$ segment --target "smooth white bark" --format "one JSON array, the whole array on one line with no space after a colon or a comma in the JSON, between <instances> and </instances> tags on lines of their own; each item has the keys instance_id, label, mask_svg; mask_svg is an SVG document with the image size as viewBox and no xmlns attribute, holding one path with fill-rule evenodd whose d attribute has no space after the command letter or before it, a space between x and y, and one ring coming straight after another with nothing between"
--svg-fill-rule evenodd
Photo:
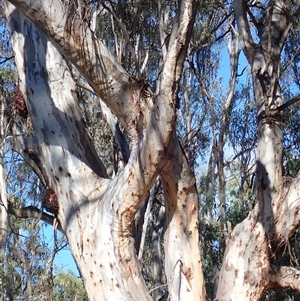
<instances>
[{"instance_id":1,"label":"smooth white bark","mask_svg":"<svg viewBox=\"0 0 300 301\"><path fill-rule=\"evenodd\" d=\"M183 153L178 152L177 136L173 135L175 118L175 101L178 83L186 53L195 11L195 1L184 1L180 7L176 24L169 47L169 55L162 72L162 80L166 83L161 86L160 93L154 97L139 81L129 77L101 42L97 40L86 24L78 22L76 15L59 1L50 2L22 1L10 1L42 30L54 44L46 40L44 36L15 10L8 8L6 12L12 34L18 72L20 76L20 86L25 98L34 128L34 139L26 139L37 143L23 143L42 171L47 185L57 193L59 206L58 219L68 238L72 252L83 277L87 291L91 300L98 300L100 294L102 300L151 300L141 275L139 263L135 253L132 229L134 217L140 205L159 173L169 160L182 160ZM106 178L106 172L96 155L91 141L82 121L75 94L75 84L72 79L65 61L56 47L73 63L87 80L96 93L110 108L131 134L132 142L131 154L127 166L111 180ZM180 253L183 271L175 275L169 285L172 289L176 283L177 296L187 299L192 295L195 300L204 299L204 289L198 241L197 224L197 192L193 190L193 201L181 196L178 213L191 215L192 236L190 231L182 236L183 242L196 248L194 252L195 257L191 258L189 250L182 249ZM170 253L168 269L170 275L178 263L178 257ZM182 190L193 182L193 175L189 173L183 175ZM179 229L182 222L169 216L169 220ZM177 148L168 148L172 136ZM173 170L166 169L164 173L166 177ZM183 167L189 169L187 162L182 162ZM175 181L181 181L179 173ZM166 236L171 241L173 237Z\"/></svg>"}]
</instances>

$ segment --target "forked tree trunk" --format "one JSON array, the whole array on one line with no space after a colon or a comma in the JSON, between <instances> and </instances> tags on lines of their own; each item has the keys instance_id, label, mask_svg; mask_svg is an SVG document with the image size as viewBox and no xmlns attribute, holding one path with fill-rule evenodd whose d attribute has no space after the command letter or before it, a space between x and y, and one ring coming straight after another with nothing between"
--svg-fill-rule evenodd
<instances>
[{"instance_id":1,"label":"forked tree trunk","mask_svg":"<svg viewBox=\"0 0 300 301\"><path fill-rule=\"evenodd\" d=\"M48 6L46 2L13 1L23 13L42 29L77 68L93 88L95 92L111 109L131 134L132 149L128 163L112 180L108 179L104 168L97 156L91 140L83 122L76 97L76 87L63 56L41 33L16 10L7 5L6 12L8 18L20 81L20 87L27 104L34 130L32 135L20 138L27 156L34 160L48 187L56 193L59 206L58 217L61 227L66 234L73 255L83 278L90 300L152 300L141 275L141 268L135 252L133 234L134 216L158 175L162 170L164 183L173 190L166 189L170 209L166 228L174 227L178 236L174 243L174 236L166 235L166 248L173 245L175 252L168 252L166 271L169 280L168 284L172 299L195 300L205 300L205 295L198 242L197 192L194 186L194 177L183 155L174 131L176 93L195 13L195 2L184 0L178 11L177 22L171 34L167 60L161 74L160 94L153 95L139 82L129 76L101 42L97 40L86 24L76 19L76 12L59 1L53 0ZM180 161L180 167L174 167Z\"/></svg>"}]
</instances>

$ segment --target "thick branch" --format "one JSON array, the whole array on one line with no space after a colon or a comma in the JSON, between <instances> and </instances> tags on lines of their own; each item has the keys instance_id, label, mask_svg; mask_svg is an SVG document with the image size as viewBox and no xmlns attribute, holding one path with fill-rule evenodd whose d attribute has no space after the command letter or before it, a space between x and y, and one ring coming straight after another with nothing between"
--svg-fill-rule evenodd
<instances>
[{"instance_id":1,"label":"thick branch","mask_svg":"<svg viewBox=\"0 0 300 301\"><path fill-rule=\"evenodd\" d=\"M123 68L108 50L106 46L98 39L90 28L87 22L80 20L76 14L76 10L72 10L71 7L58 0L53 0L50 6L44 1L18 0L12 0L11 3L42 31L45 35L51 39L65 56L68 59L75 65L93 88L97 96L101 97L112 110L120 119L124 125L128 125L134 119L132 107L129 103L130 97L130 85L133 82Z\"/></svg>"},{"instance_id":2,"label":"thick branch","mask_svg":"<svg viewBox=\"0 0 300 301\"><path fill-rule=\"evenodd\" d=\"M170 150L172 154L170 162L166 165L162 173L162 180L166 202L166 206L165 210L166 214L165 219L166 230L164 238L165 256L165 269L168 283L170 283L169 288L170 299L191 300L204 300L205 290L200 256L198 226L199 226L198 213L198 195L195 183L195 178L181 147L174 133L172 144ZM178 264L180 268L178 272L174 273L175 268ZM184 251L181 246L185 246Z\"/></svg>"},{"instance_id":3,"label":"thick branch","mask_svg":"<svg viewBox=\"0 0 300 301\"><path fill-rule=\"evenodd\" d=\"M186 0L180 2L177 15L171 31L167 54L164 64L162 75L162 79L160 87L162 93L168 95L173 95L173 100L175 104L175 98L177 95L178 83L180 79L182 73L183 63L185 61L190 38L193 26L198 0Z\"/></svg>"},{"instance_id":4,"label":"thick branch","mask_svg":"<svg viewBox=\"0 0 300 301\"><path fill-rule=\"evenodd\" d=\"M273 265L269 274L269 278L270 284L272 288L290 288L300 292L300 272L299 270L292 267L285 266L277 267Z\"/></svg>"},{"instance_id":5,"label":"thick branch","mask_svg":"<svg viewBox=\"0 0 300 301\"><path fill-rule=\"evenodd\" d=\"M50 225L54 225L55 217L51 215L46 213L34 206L30 206L19 208L17 208L8 203L8 212L9 214L14 216L17 218L29 218L41 220L46 223ZM58 225L58 229L63 232L60 223Z\"/></svg>"},{"instance_id":6,"label":"thick branch","mask_svg":"<svg viewBox=\"0 0 300 301\"><path fill-rule=\"evenodd\" d=\"M240 0L236 0L234 1L235 11L235 17L237 22L239 34L239 39L246 56L250 64L251 64L253 60L254 50L254 42L252 38L246 12L246 1Z\"/></svg>"},{"instance_id":7,"label":"thick branch","mask_svg":"<svg viewBox=\"0 0 300 301\"><path fill-rule=\"evenodd\" d=\"M272 32L270 37L272 42L271 46L273 51L275 55L279 56L285 42L288 34L292 26L292 23L289 23L287 16L288 16L288 11L290 7L290 0L287 1L279 0L274 1L274 2L272 18L272 24L269 25L272 26L271 30Z\"/></svg>"}]
</instances>

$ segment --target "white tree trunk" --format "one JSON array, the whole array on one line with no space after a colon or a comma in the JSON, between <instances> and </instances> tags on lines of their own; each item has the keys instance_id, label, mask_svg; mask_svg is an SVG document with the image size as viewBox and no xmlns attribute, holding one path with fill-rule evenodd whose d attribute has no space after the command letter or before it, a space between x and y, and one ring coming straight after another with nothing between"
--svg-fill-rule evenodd
<instances>
[{"instance_id":1,"label":"white tree trunk","mask_svg":"<svg viewBox=\"0 0 300 301\"><path fill-rule=\"evenodd\" d=\"M2 151L3 147L1 145L0 150L0 157L1 155L0 162L0 264L3 264L2 259L4 259L5 247L6 240L7 236L8 226L8 214L7 209L8 211L7 196L6 189L5 174L4 165L2 155L3 157Z\"/></svg>"},{"instance_id":2,"label":"white tree trunk","mask_svg":"<svg viewBox=\"0 0 300 301\"><path fill-rule=\"evenodd\" d=\"M8 218L7 205L8 207L7 200L6 185L5 178L5 174L2 153L3 147L1 144L0 151L1 149L0 154L1 158L0 159L0 270L1 268L4 274L5 272L5 253L6 241L8 233ZM2 278L0 278L0 300L3 300L4 296L2 295L5 288L2 282Z\"/></svg>"},{"instance_id":3,"label":"white tree trunk","mask_svg":"<svg viewBox=\"0 0 300 301\"><path fill-rule=\"evenodd\" d=\"M180 235L175 245L176 253L168 252L168 266L165 272L173 277L169 284L172 299L197 300L205 300L205 295L198 242L198 220L197 195L194 184L194 177L185 161L174 132L176 94L193 22L196 7L193 1L184 1L178 12L177 23L172 31L168 56L161 74L161 86L159 95L153 95L139 82L130 77L117 62L104 45L97 40L87 25L78 20L73 12L59 1L54 0L50 2L11 1L47 35L88 81L96 93L110 108L131 134L132 146L129 160L123 171L119 172L114 179L109 180L102 164L98 159L91 140L82 120L78 105L75 91L76 87L63 56L43 35L16 10L7 5L6 14L8 18L20 81L20 87L26 101L34 129L32 136L23 141L25 153L33 159L41 171L48 187L54 190L57 196L59 206L58 217L61 227L67 236L71 250L82 275L90 300L152 300L141 275L141 268L135 253L132 226L136 213L159 173L164 169L165 184L173 186L175 194L167 197L173 208L178 199L180 204L173 214L169 214L169 227L174 225ZM172 175L174 167L163 169L166 164L173 166L178 160L182 162L177 172L183 170L187 173ZM172 243L173 236L166 235L167 248ZM186 216L183 221L186 228L180 230L182 223L179 216ZM169 146L172 137L172 144L175 148ZM172 273L179 268L179 273Z\"/></svg>"},{"instance_id":4,"label":"white tree trunk","mask_svg":"<svg viewBox=\"0 0 300 301\"><path fill-rule=\"evenodd\" d=\"M163 183L166 202L166 221L165 219L166 230L164 238L165 244L165 266L167 278L170 283L170 288L169 293L172 300L206 300L205 288L200 257L199 243L198 196L196 187L195 178L181 147L175 139L172 145L174 159L167 164L162 174Z\"/></svg>"},{"instance_id":5,"label":"white tree trunk","mask_svg":"<svg viewBox=\"0 0 300 301\"><path fill-rule=\"evenodd\" d=\"M43 164L43 172L48 180L47 185L56 192L59 202L58 218L62 228L67 236L71 250L83 278L87 292L91 300L98 300L100 294L102 300L111 300L112 296L117 300L146 300L151 299L141 276L139 263L136 258L132 239L128 236L119 220L122 214L122 204L117 205L120 198L127 194L129 169L124 170L121 176L110 182L110 188L106 188L110 180L98 177L106 172L97 158L90 139L82 121L75 93L76 88L64 59L54 46L43 37L34 26L24 19L17 11L13 10L11 16L10 23L11 29L21 23L18 32L14 30L13 45L16 52L16 63L20 78L20 87L26 97L27 105L31 113L31 120L35 130L33 134L39 145L32 145L23 151L30 153L30 157L37 157ZM100 200L105 190L105 197L110 201ZM25 60L33 63L25 65Z\"/></svg>"},{"instance_id":6,"label":"white tree trunk","mask_svg":"<svg viewBox=\"0 0 300 301\"><path fill-rule=\"evenodd\" d=\"M264 30L261 34L259 47L253 42L246 14L246 2L235 0L235 13L239 30L239 35L244 52L251 67L258 123L257 168L256 190L257 204L244 221L235 227L228 240L221 272L219 276L219 283L216 300L259 300L266 289L274 287L291 287L300 291L298 277L299 273L296 269L274 265L275 259L280 253L280 248L286 244L299 223L300 216L299 211L300 206L299 177L290 183L283 181L282 176L282 158L283 148L282 115L273 113L282 103L278 81L280 73L279 66L280 53L290 27L287 20L289 1L274 1L269 4L273 7L268 7Z\"/></svg>"}]
</instances>

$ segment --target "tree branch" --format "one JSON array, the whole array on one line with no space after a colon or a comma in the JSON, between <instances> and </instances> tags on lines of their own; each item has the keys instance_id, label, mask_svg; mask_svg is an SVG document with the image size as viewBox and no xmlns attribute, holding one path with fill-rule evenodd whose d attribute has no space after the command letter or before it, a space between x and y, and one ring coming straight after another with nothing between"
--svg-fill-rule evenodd
<instances>
[{"instance_id":1,"label":"tree branch","mask_svg":"<svg viewBox=\"0 0 300 301\"><path fill-rule=\"evenodd\" d=\"M160 83L160 89L163 94L168 95L172 95L174 104L176 103L177 94L178 88L178 84L182 73L183 63L186 59L187 51L196 13L198 0L187 0L183 1L180 1L177 14L174 21L170 35L170 38L168 46L167 53L162 72L162 79Z\"/></svg>"},{"instance_id":2,"label":"tree branch","mask_svg":"<svg viewBox=\"0 0 300 301\"><path fill-rule=\"evenodd\" d=\"M8 214L15 216L17 218L29 218L42 220L44 222L52 226L55 220L55 217L47 213L46 213L34 206L30 206L19 208L12 206L12 204L8 203ZM63 232L63 231L59 222L58 225L57 229Z\"/></svg>"},{"instance_id":3,"label":"tree branch","mask_svg":"<svg viewBox=\"0 0 300 301\"><path fill-rule=\"evenodd\" d=\"M235 17L237 22L239 34L239 39L246 56L250 64L252 63L253 59L254 51L254 47L255 45L251 35L249 24L247 18L246 9L246 5L247 5L246 1L239 0L235 0L234 2L235 10Z\"/></svg>"},{"instance_id":4,"label":"tree branch","mask_svg":"<svg viewBox=\"0 0 300 301\"><path fill-rule=\"evenodd\" d=\"M300 101L300 94L299 94L295 96L285 103L279 107L275 109L271 110L270 111L270 115L273 116L284 110L293 104L299 101Z\"/></svg>"},{"instance_id":5,"label":"tree branch","mask_svg":"<svg viewBox=\"0 0 300 301\"><path fill-rule=\"evenodd\" d=\"M13 56L11 56L7 58L6 58L2 61L0 61L0 65L1 65L14 58L14 54ZM2 57L1 56L1 58L2 58Z\"/></svg>"},{"instance_id":6,"label":"tree branch","mask_svg":"<svg viewBox=\"0 0 300 301\"><path fill-rule=\"evenodd\" d=\"M282 266L278 267L273 265L271 266L271 270L269 273L269 277L271 285L274 288L290 288L300 292L300 272L299 270L292 267L284 266Z\"/></svg>"},{"instance_id":7,"label":"tree branch","mask_svg":"<svg viewBox=\"0 0 300 301\"><path fill-rule=\"evenodd\" d=\"M89 26L88 22L79 19L75 10L73 11L69 6L58 0L53 0L49 9L47 2L42 1L20 0L11 0L10 2L50 39L64 55L69 60L73 63L94 90L96 95L103 99L110 108L119 118L124 125L128 126L134 118L132 106L130 103L131 89L129 88L135 81L130 77L104 44L96 36ZM11 14L16 13L12 10Z\"/></svg>"}]
</instances>

